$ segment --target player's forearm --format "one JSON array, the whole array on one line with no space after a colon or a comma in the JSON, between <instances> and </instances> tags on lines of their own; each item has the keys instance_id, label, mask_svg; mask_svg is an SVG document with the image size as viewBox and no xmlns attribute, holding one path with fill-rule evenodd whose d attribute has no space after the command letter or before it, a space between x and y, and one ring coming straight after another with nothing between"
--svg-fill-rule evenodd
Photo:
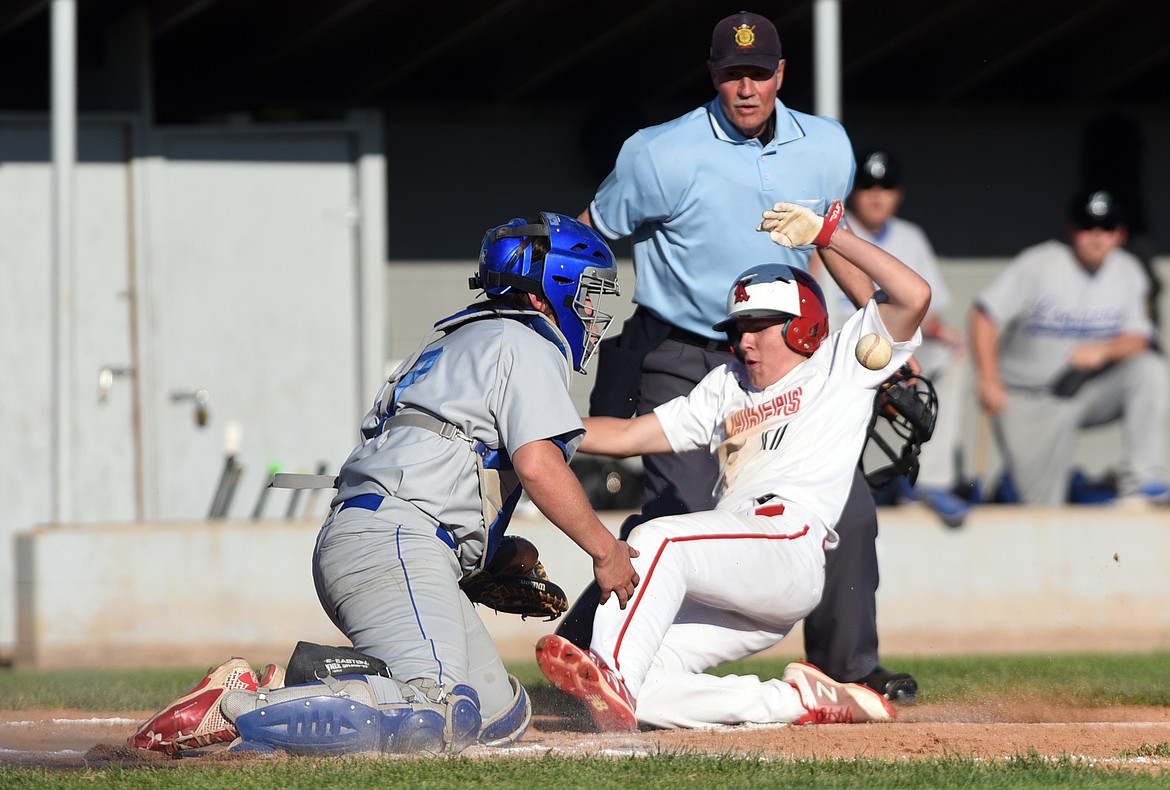
<instances>
[{"instance_id":1,"label":"player's forearm","mask_svg":"<svg viewBox=\"0 0 1170 790\"><path fill-rule=\"evenodd\" d=\"M894 341L904 341L911 338L927 314L930 303L930 286L924 279L895 257L876 246L858 237L840 226L832 236L828 249L841 255L881 288L887 297L879 308L884 322Z\"/></svg>"},{"instance_id":2,"label":"player's forearm","mask_svg":"<svg viewBox=\"0 0 1170 790\"><path fill-rule=\"evenodd\" d=\"M1127 333L1108 340L1102 341L1101 345L1106 362L1115 362L1127 359L1150 348L1150 342L1148 338L1142 335L1134 333Z\"/></svg>"},{"instance_id":3,"label":"player's forearm","mask_svg":"<svg viewBox=\"0 0 1170 790\"><path fill-rule=\"evenodd\" d=\"M987 382L998 382L1000 378L998 363L998 329L995 322L976 304L970 311L969 340L974 368L979 380Z\"/></svg>"},{"instance_id":4,"label":"player's forearm","mask_svg":"<svg viewBox=\"0 0 1170 790\"><path fill-rule=\"evenodd\" d=\"M591 417L584 420L586 434L579 448L580 452L623 458L638 455L672 452L671 447L656 415L650 413L630 419L607 417Z\"/></svg>"},{"instance_id":5,"label":"player's forearm","mask_svg":"<svg viewBox=\"0 0 1170 790\"><path fill-rule=\"evenodd\" d=\"M813 265L813 261L818 257L826 270L855 308L860 308L865 305L874 293L873 282L868 275L841 255L830 248L813 253L813 260L810 260L810 269Z\"/></svg>"},{"instance_id":6,"label":"player's forearm","mask_svg":"<svg viewBox=\"0 0 1170 790\"><path fill-rule=\"evenodd\" d=\"M596 561L604 561L612 556L617 547L617 540L598 518L589 503L580 483L566 462L559 448L551 442L541 441L525 445L513 453L513 466L528 496L546 518Z\"/></svg>"}]
</instances>

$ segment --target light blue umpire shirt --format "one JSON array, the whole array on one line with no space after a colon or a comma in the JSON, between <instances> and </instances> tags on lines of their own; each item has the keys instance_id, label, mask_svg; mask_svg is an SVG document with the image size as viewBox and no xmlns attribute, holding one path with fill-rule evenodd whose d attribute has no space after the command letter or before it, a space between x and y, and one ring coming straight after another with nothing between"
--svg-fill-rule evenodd
<instances>
[{"instance_id":1,"label":"light blue umpire shirt","mask_svg":"<svg viewBox=\"0 0 1170 790\"><path fill-rule=\"evenodd\" d=\"M736 276L751 266L772 261L807 270L812 246L794 250L775 245L766 233L756 232L763 211L782 201L802 203L823 215L834 200L844 200L852 185L855 168L851 144L841 124L833 119L789 110L777 99L775 133L768 144L743 136L723 114L718 98L670 122L638 131L624 143L611 174L603 181L589 207L594 227L612 240L632 235L636 278L633 300L669 324L718 341L726 338L711 327L725 317L727 294Z\"/></svg>"}]
</instances>

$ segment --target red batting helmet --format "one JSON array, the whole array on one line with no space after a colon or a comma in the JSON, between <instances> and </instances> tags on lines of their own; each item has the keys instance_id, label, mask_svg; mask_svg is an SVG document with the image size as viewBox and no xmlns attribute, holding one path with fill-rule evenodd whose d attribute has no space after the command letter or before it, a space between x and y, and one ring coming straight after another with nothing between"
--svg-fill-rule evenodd
<instances>
[{"instance_id":1,"label":"red batting helmet","mask_svg":"<svg viewBox=\"0 0 1170 790\"><path fill-rule=\"evenodd\" d=\"M781 264L762 264L751 268L741 274L729 293L727 303L727 317L713 327L717 331L733 331L737 319L787 315L784 331L786 345L798 354L811 357L828 333L828 318L824 295L817 281L807 272Z\"/></svg>"}]
</instances>

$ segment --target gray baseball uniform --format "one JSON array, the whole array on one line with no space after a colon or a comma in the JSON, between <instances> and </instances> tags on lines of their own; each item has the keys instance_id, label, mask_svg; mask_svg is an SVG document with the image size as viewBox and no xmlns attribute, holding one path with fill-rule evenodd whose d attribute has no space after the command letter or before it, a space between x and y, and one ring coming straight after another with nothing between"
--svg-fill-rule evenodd
<instances>
[{"instance_id":1,"label":"gray baseball uniform","mask_svg":"<svg viewBox=\"0 0 1170 790\"><path fill-rule=\"evenodd\" d=\"M460 580L485 562L505 528L511 510L506 504L496 525L485 524L476 453L509 469L509 453L530 442L547 439L557 442L569 458L583 436L583 425L568 393L569 368L558 346L568 347L552 322L534 312L516 319L492 317L471 321L428 343L399 380L392 379L363 423L363 440L341 468L338 493L319 536L314 556L314 575L323 608L360 651L382 658L399 681L428 680L448 688L464 682L478 692L485 721L511 701L513 692L495 646L469 600L458 587ZM434 417L448 426L449 438L418 422Z\"/></svg>"},{"instance_id":2,"label":"gray baseball uniform","mask_svg":"<svg viewBox=\"0 0 1170 790\"><path fill-rule=\"evenodd\" d=\"M1079 429L1122 418L1124 425L1121 494L1133 493L1148 483L1164 479L1169 385L1165 360L1159 353L1150 350L1106 367L1073 393L1059 394L1057 383L1068 370L1067 359L1074 346L1133 332L1153 338L1153 328L1144 306L1150 283L1135 256L1120 248L1111 251L1097 271L1090 274L1077 261L1069 245L1052 240L1024 250L979 296L975 304L1000 328L999 355L1000 374L1009 394L1007 408L997 417L997 433L1023 501L1036 504L1058 504L1066 500L1074 447Z\"/></svg>"}]
</instances>

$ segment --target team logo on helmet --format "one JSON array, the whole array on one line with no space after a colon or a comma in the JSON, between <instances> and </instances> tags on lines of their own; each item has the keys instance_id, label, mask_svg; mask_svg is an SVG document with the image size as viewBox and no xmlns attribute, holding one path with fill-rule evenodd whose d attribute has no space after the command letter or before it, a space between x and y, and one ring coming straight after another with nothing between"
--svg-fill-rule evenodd
<instances>
[{"instance_id":1,"label":"team logo on helmet","mask_svg":"<svg viewBox=\"0 0 1170 790\"><path fill-rule=\"evenodd\" d=\"M734 303L747 302L750 298L745 286L750 282L750 278L737 281L734 293Z\"/></svg>"},{"instance_id":2,"label":"team logo on helmet","mask_svg":"<svg viewBox=\"0 0 1170 790\"><path fill-rule=\"evenodd\" d=\"M744 49L750 48L754 46L755 40L754 26L748 26L745 22L735 29L734 41L739 48Z\"/></svg>"}]
</instances>

